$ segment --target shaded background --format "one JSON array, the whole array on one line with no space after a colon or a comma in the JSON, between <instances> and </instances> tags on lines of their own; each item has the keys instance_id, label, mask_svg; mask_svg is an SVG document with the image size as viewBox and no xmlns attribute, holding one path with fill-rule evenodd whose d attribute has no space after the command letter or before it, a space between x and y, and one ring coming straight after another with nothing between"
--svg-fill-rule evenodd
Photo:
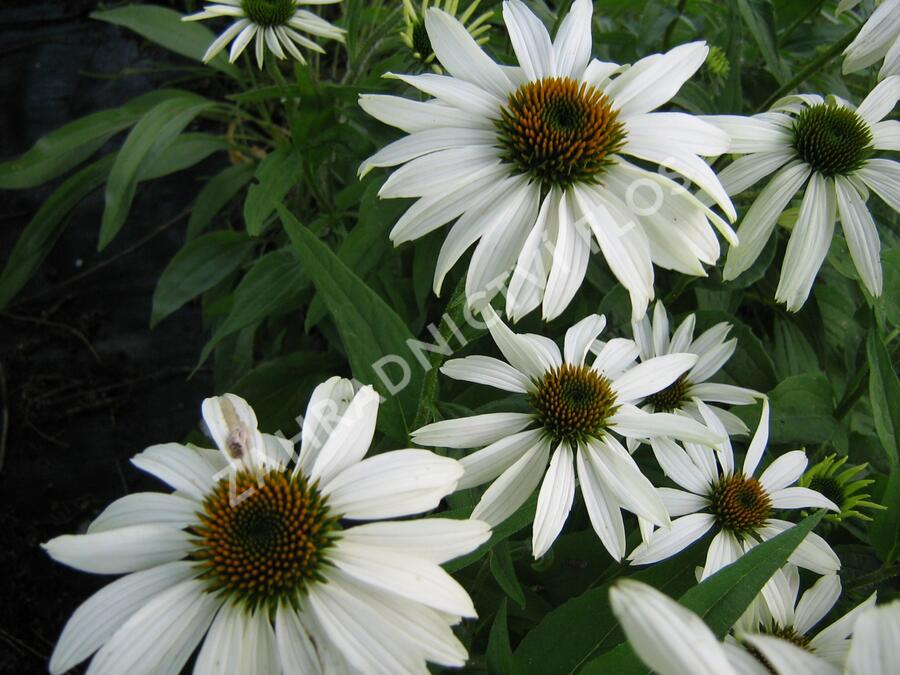
<instances>
[{"instance_id":1,"label":"shaded background","mask_svg":"<svg viewBox=\"0 0 900 675\"><path fill-rule=\"evenodd\" d=\"M181 439L198 425L200 400L210 394L211 374L203 369L188 380L205 338L196 304L187 306L151 331L149 325L152 292L161 271L183 243L184 220L172 220L193 201L199 181L222 168L220 156L181 173L143 185L122 234L100 255L95 250L103 200L102 188L77 208L66 230L38 274L0 315L0 590L0 673L42 673L64 622L76 607L110 578L81 573L51 562L38 545L56 535L80 531L110 500L139 489L156 489L160 486L130 465L129 458L149 444ZM147 43L129 31L88 18L97 0L36 1L0 2L0 87L4 101L0 117L0 160L20 155L44 134L86 113L119 105L178 76L179 58ZM60 179L39 189L0 192L0 265L4 265L16 238Z\"/></svg>"}]
</instances>

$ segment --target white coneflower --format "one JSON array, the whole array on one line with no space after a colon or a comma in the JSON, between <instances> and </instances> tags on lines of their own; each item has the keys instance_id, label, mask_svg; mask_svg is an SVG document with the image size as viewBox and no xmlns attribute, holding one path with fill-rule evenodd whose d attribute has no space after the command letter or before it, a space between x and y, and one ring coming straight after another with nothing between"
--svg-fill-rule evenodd
<instances>
[{"instance_id":1,"label":"white coneflower","mask_svg":"<svg viewBox=\"0 0 900 675\"><path fill-rule=\"evenodd\" d=\"M726 438L719 452L688 441L683 448L670 440L658 439L652 445L654 453L666 475L683 489L660 488L659 492L673 520L671 528L656 530L630 554L629 560L636 565L648 564L671 557L712 530L717 531L709 546L701 578L705 578L736 560L752 547L790 528L794 524L771 517L774 509L825 508L839 512L837 506L817 492L803 487L791 487L802 475L808 463L804 451L791 451L776 458L758 478L754 477L767 445L769 429L769 402L763 398L762 413L740 471L736 467L730 441ZM810 532L791 555L790 562L820 574L835 573L840 567L840 561L825 540ZM710 429L725 432L718 418L701 402L699 408Z\"/></svg>"},{"instance_id":2,"label":"white coneflower","mask_svg":"<svg viewBox=\"0 0 900 675\"><path fill-rule=\"evenodd\" d=\"M812 630L832 608L840 596L842 588L840 578L835 574L828 574L821 577L797 600L800 580L797 568L790 564L777 572L768 583L763 600L756 603L757 616L750 616L750 611L739 622L734 631L739 641L749 647L752 654L767 661L773 650L777 652L787 643L803 649L830 664L838 671L842 670L846 661L856 621L863 612L875 604L876 597L874 593L866 600L828 626L817 632ZM776 641L764 640L760 649L755 646L758 635L774 637Z\"/></svg>"},{"instance_id":3,"label":"white coneflower","mask_svg":"<svg viewBox=\"0 0 900 675\"><path fill-rule=\"evenodd\" d=\"M641 403L641 407L651 412L680 412L702 421L697 401L730 405L749 405L761 398L762 394L751 389L709 381L733 355L737 345L737 338L726 339L731 327L728 323L722 322L705 331L694 340L695 314L688 315L670 335L669 322L665 307L658 301L655 306L652 323L648 315L632 325L634 339L640 350L640 358L642 362L661 355L684 352L696 354L699 358L694 366L666 388L649 396ZM707 408L717 416L730 435L748 433L746 425L734 414L718 406L708 404Z\"/></svg>"},{"instance_id":4,"label":"white coneflower","mask_svg":"<svg viewBox=\"0 0 900 675\"><path fill-rule=\"evenodd\" d=\"M203 402L204 417L219 451L170 444L152 446L132 459L135 465L174 487L175 493L138 492L115 501L92 523L86 534L60 536L43 545L54 559L81 570L102 574L128 574L98 592L77 609L66 625L51 658L50 672L62 673L94 653L90 673L178 673L201 642L193 673L359 672L392 674L424 672L426 661L461 667L468 655L450 628L462 617L476 616L467 592L440 567L440 563L473 550L490 536L486 523L435 518L356 524L352 521L400 518L434 508L454 487L463 470L456 461L417 449L398 450L363 459L373 438L379 398L370 386L355 390L349 381L333 378L316 388L307 411L299 457L291 466L292 444L258 432L254 413L244 400L230 394Z\"/></svg>"},{"instance_id":5,"label":"white coneflower","mask_svg":"<svg viewBox=\"0 0 900 675\"><path fill-rule=\"evenodd\" d=\"M845 74L855 72L874 64L883 58L884 61L878 75L879 79L900 74L900 0L884 0L878 6L844 52L843 70ZM859 0L842 0L838 8L838 13L850 9L858 4Z\"/></svg>"},{"instance_id":6,"label":"white coneflower","mask_svg":"<svg viewBox=\"0 0 900 675\"><path fill-rule=\"evenodd\" d=\"M263 67L265 51L269 51L279 59L284 59L289 55L304 65L307 61L298 47L302 47L321 53L325 53L321 47L302 33L343 42L345 31L334 26L315 14L301 7L305 5L317 5L334 4L342 0L216 0L214 4L207 4L201 12L183 17L182 21L193 21L224 17L235 20L210 46L202 58L206 63L231 43L229 61L234 62L251 42L255 40L254 48L256 61L259 68Z\"/></svg>"},{"instance_id":7,"label":"white coneflower","mask_svg":"<svg viewBox=\"0 0 900 675\"><path fill-rule=\"evenodd\" d=\"M748 118L735 116L711 116L705 118L729 133L732 140L731 153L748 155L738 159L719 174L729 194L735 195L774 173L743 218L738 229L740 244L729 249L724 270L725 279L734 279L755 261L772 233L780 215L797 192L803 192L799 215L789 240L775 297L794 312L804 305L832 240L835 222L839 218L854 265L865 287L876 297L882 290L880 241L876 225L866 205L869 188L895 210L900 210L900 162L875 156L877 151L900 150L900 122L883 119L895 106L900 95L900 76L891 76L879 83L857 109L835 96L826 100L817 95L792 95L777 102L769 112Z\"/></svg>"},{"instance_id":8,"label":"white coneflower","mask_svg":"<svg viewBox=\"0 0 900 675\"><path fill-rule=\"evenodd\" d=\"M376 167L402 166L381 187L380 196L418 198L390 232L395 244L411 241L455 220L440 251L434 275L434 291L439 293L447 273L472 245L478 242L467 267L466 294L471 305L481 308L511 274L505 312L514 320L541 306L545 320L559 316L583 282L594 238L610 268L631 295L634 320L640 319L653 295L653 264L693 275L705 275L703 264L715 264L720 246L711 222L733 243L737 241L729 225L682 186L654 169L665 167L696 184L734 220L735 210L713 171L701 156L718 156L729 149L728 135L694 116L675 112L652 112L669 101L704 62L709 48L700 41L641 59L629 68L591 58L592 3L588 0L575 0L552 41L542 22L519 0L503 2L503 15L520 67L503 68L485 54L460 22L435 7L428 10L424 22L433 50L448 75L391 75L435 98L425 103L395 96L365 95L359 103L371 116L410 134L379 151L360 167L361 175Z\"/></svg>"},{"instance_id":9,"label":"white coneflower","mask_svg":"<svg viewBox=\"0 0 900 675\"><path fill-rule=\"evenodd\" d=\"M430 5L459 20L480 47L489 41L490 19L494 12L489 10L475 16L481 0L475 0L469 4L463 12L459 13L459 0L422 0L420 11L416 10L413 0L403 0L404 27L401 33L401 39L416 60L429 67L436 73L442 74L443 70L437 61L425 25L425 16Z\"/></svg>"},{"instance_id":10,"label":"white coneflower","mask_svg":"<svg viewBox=\"0 0 900 675\"><path fill-rule=\"evenodd\" d=\"M473 511L472 517L497 525L521 507L540 483L531 547L536 558L546 553L561 531L574 499L576 470L590 519L599 538L613 557L621 560L625 551L625 535L621 509L627 509L656 525L668 527L669 519L659 495L615 435L630 437L670 437L715 444L725 439L688 417L664 413L649 414L633 404L668 385L697 362L696 354L669 354L635 365L638 348L630 339L609 340L589 366L585 360L592 344L605 326L605 317L590 315L567 330L563 353L552 340L534 334L514 334L489 307L484 316L492 336L507 362L482 355L450 360L440 369L446 376L523 394L531 413L492 413L432 423L412 433L415 443L450 448L482 448L460 460L465 470L458 488L473 487L494 480Z\"/></svg>"}]
</instances>

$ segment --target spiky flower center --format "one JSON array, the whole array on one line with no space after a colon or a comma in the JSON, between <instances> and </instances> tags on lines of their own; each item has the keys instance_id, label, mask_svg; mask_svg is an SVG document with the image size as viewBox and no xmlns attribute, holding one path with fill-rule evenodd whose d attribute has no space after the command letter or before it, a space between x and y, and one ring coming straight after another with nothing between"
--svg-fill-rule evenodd
<instances>
[{"instance_id":1,"label":"spiky flower center","mask_svg":"<svg viewBox=\"0 0 900 675\"><path fill-rule=\"evenodd\" d=\"M510 94L506 106L501 108L501 118L496 123L499 144L506 160L513 164L521 173L529 175L546 187L553 186L565 187L579 182L596 182L612 160L611 156L621 148L625 139L625 128L612 106L612 101L593 86L568 78L553 77L526 83Z\"/></svg>"},{"instance_id":2,"label":"spiky flower center","mask_svg":"<svg viewBox=\"0 0 900 675\"><path fill-rule=\"evenodd\" d=\"M793 126L794 138L793 145L799 156L814 170L827 177L838 175L846 175L858 170L873 153L871 132L866 122L852 110L836 105L819 104L804 109L796 118Z\"/></svg>"},{"instance_id":3,"label":"spiky flower center","mask_svg":"<svg viewBox=\"0 0 900 675\"><path fill-rule=\"evenodd\" d=\"M606 427L608 418L617 410L616 397L609 380L589 367L564 364L545 373L537 383L536 388L529 396L529 401L540 424L555 442L567 441L570 445L583 441L590 436L601 436Z\"/></svg>"},{"instance_id":4,"label":"spiky flower center","mask_svg":"<svg viewBox=\"0 0 900 675\"><path fill-rule=\"evenodd\" d=\"M644 402L652 405L655 412L671 412L680 408L682 404L686 402L686 394L690 384L685 374L681 376L670 385L664 389L646 398Z\"/></svg>"},{"instance_id":5,"label":"spiky flower center","mask_svg":"<svg viewBox=\"0 0 900 675\"><path fill-rule=\"evenodd\" d=\"M299 596L310 581L319 580L337 522L329 513L326 498L301 475L293 476L281 471L271 471L259 479L248 471L241 471L231 478L223 478L204 500L199 525L192 529L196 537L192 558L196 560L211 591L219 592L252 608L265 604L275 604L280 600L291 601Z\"/></svg>"},{"instance_id":6,"label":"spiky flower center","mask_svg":"<svg viewBox=\"0 0 900 675\"><path fill-rule=\"evenodd\" d=\"M753 531L762 526L771 514L771 500L768 494L755 478L736 474L724 477L712 487L709 496L711 510L721 528L740 534Z\"/></svg>"},{"instance_id":7,"label":"spiky flower center","mask_svg":"<svg viewBox=\"0 0 900 675\"><path fill-rule=\"evenodd\" d=\"M241 7L246 17L253 23L259 26L270 27L283 26L293 17L297 9L296 0L241 0Z\"/></svg>"},{"instance_id":8,"label":"spiky flower center","mask_svg":"<svg viewBox=\"0 0 900 675\"><path fill-rule=\"evenodd\" d=\"M839 482L834 478L829 476L816 476L809 481L809 489L817 491L838 506L842 508L846 497L843 489Z\"/></svg>"}]
</instances>

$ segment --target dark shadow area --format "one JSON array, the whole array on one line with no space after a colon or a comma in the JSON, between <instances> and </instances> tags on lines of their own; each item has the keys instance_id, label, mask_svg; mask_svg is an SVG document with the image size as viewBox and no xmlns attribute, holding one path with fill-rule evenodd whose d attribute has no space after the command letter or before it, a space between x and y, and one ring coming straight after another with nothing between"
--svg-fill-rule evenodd
<instances>
[{"instance_id":1,"label":"dark shadow area","mask_svg":"<svg viewBox=\"0 0 900 675\"><path fill-rule=\"evenodd\" d=\"M199 308L192 304L150 331L151 296L161 271L183 243L185 221L176 218L194 199L199 179L221 168L221 156L177 175L151 182L140 189L131 214L119 238L98 255L97 237L103 205L102 188L78 207L42 269L0 316L0 432L2 460L0 464L0 673L45 673L47 660L65 622L78 605L111 579L78 572L54 563L40 548L40 543L60 534L79 532L110 501L131 491L161 487L129 464L129 458L150 444L182 439L198 425L200 400L210 394L211 373L202 370L188 380L206 336L200 325ZM97 0L14 2L0 4L0 89L5 93L0 119L0 160L17 156L50 130L90 112L120 104L173 78L160 64L172 57L126 30L89 19ZM4 265L20 232L61 179L39 189L1 192L0 265Z\"/></svg>"}]
</instances>

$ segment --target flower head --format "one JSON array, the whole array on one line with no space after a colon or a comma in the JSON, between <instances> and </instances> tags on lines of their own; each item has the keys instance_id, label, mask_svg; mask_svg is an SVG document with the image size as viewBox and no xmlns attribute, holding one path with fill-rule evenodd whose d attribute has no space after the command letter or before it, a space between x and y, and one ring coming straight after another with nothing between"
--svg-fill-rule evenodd
<instances>
[{"instance_id":1,"label":"flower head","mask_svg":"<svg viewBox=\"0 0 900 675\"><path fill-rule=\"evenodd\" d=\"M875 593L842 617L818 632L813 630L837 602L842 590L840 578L835 574L828 574L821 577L798 598L800 580L797 568L789 563L768 581L761 596L761 602L756 602L738 623L734 631L739 642L745 645L751 653L767 665L771 665L770 656L788 644L798 647L829 663L837 670L843 670L851 642L855 622L864 611L875 605L876 597ZM761 645L756 646L756 638L761 635L777 639L763 641Z\"/></svg>"},{"instance_id":2,"label":"flower head","mask_svg":"<svg viewBox=\"0 0 900 675\"><path fill-rule=\"evenodd\" d=\"M658 300L654 309L652 323L648 316L632 325L634 339L640 350L641 362L666 354L686 352L696 354L698 358L694 366L666 388L650 395L641 403L642 407L650 412L680 412L702 421L697 401L730 405L747 405L753 403L763 395L753 390L732 385L708 382L733 355L737 345L737 338L726 339L731 327L728 323L720 323L705 331L694 339L695 314L688 315L670 335L669 321L665 308ZM747 427L737 416L720 407L707 405L708 409L716 415L730 435L748 433Z\"/></svg>"},{"instance_id":3,"label":"flower head","mask_svg":"<svg viewBox=\"0 0 900 675\"><path fill-rule=\"evenodd\" d=\"M337 3L342 0L217 0L215 4L207 4L202 11L183 17L182 21L193 21L224 17L236 19L209 47L202 58L207 63L231 42L229 61L234 62L255 38L254 50L258 68L263 68L264 57L266 49L279 59L284 59L289 55L302 64L307 63L298 46L324 54L322 47L300 33L343 42L345 31L332 25L317 15L300 7L304 5L320 5Z\"/></svg>"},{"instance_id":4,"label":"flower head","mask_svg":"<svg viewBox=\"0 0 900 675\"><path fill-rule=\"evenodd\" d=\"M442 74L443 70L436 58L425 24L425 16L430 4L458 20L480 47L489 41L490 20L495 12L488 10L475 17L480 0L471 1L464 11L459 15L459 0L422 0L420 11L416 10L413 0L403 0L404 27L401 33L401 39L417 61L429 67L437 74Z\"/></svg>"},{"instance_id":5,"label":"flower head","mask_svg":"<svg viewBox=\"0 0 900 675\"><path fill-rule=\"evenodd\" d=\"M769 112L747 118L731 116L713 116L705 118L731 134L733 154L745 154L721 172L720 178L729 194L736 195L770 174L775 173L744 216L738 229L740 244L729 249L724 270L725 279L736 278L756 260L773 231L782 212L797 192L803 191L798 218L790 236L775 297L793 312L803 307L831 243L835 222L839 217L850 254L863 285L872 295L881 295L882 287L879 234L866 204L870 188L893 209L900 212L900 196L895 186L900 182L900 162L878 156L880 151L900 150L900 122L882 119L894 108L900 95L900 76L890 76L877 85L857 108L833 96L827 100L817 95L795 95L779 100Z\"/></svg>"},{"instance_id":6,"label":"flower head","mask_svg":"<svg viewBox=\"0 0 900 675\"><path fill-rule=\"evenodd\" d=\"M634 364L639 348L630 340L616 338L604 343L594 342L606 324L603 316L590 315L567 330L563 352L549 339L533 334L514 334L489 307L484 316L492 336L507 362L483 355L449 360L440 370L450 378L484 384L521 395L530 412L491 413L432 423L413 432L415 442L436 447L482 448L460 460L465 471L458 488L468 488L492 481L471 516L497 525L515 512L540 484L532 543L535 558L546 553L562 529L574 499L576 470L592 525L610 554L620 560L625 552L625 536L621 509L626 509L657 525L668 526L668 517L659 496L617 437L663 437L715 444L724 439L691 418L665 413L649 414L633 405L650 393L668 385L698 361L693 354L670 354ZM586 359L592 349L597 355L589 365Z\"/></svg>"},{"instance_id":7,"label":"flower head","mask_svg":"<svg viewBox=\"0 0 900 675\"><path fill-rule=\"evenodd\" d=\"M463 666L467 654L450 629L461 618L476 615L467 593L438 565L470 551L488 539L489 529L485 522L436 519L356 523L402 517L433 509L455 486L463 471L456 461L421 450L396 450L365 459L375 427L379 396L369 386L356 390L349 381L334 377L317 387L307 410L299 456L295 459L290 441L258 432L254 413L244 400L232 394L205 400L203 414L218 451L172 443L150 447L131 460L135 465L174 487L175 493L136 493L117 500L94 520L86 534L58 536L43 546L54 559L81 570L103 574L125 574L85 602L68 621L51 658L50 672L63 673L95 652L90 672L179 672L199 644L194 673L205 673L218 664L243 672L406 672L424 670L426 661L452 666Z\"/></svg>"},{"instance_id":8,"label":"flower head","mask_svg":"<svg viewBox=\"0 0 900 675\"><path fill-rule=\"evenodd\" d=\"M736 212L713 171L701 156L719 156L729 148L728 135L691 115L673 112L656 113L704 63L708 50L704 43L689 43L625 66L591 59L592 2L575 0L554 38L520 0L505 0L503 14L519 67L501 67L485 54L458 20L434 7L425 13L425 27L432 49L448 75L390 75L434 98L426 103L383 94L362 96L359 103L370 115L409 134L369 158L359 170L401 165L381 187L380 196L417 198L390 233L395 244L414 240L452 221L434 272L434 291L439 293L447 273L472 245L478 242L468 266L466 294L470 304L480 309L508 282L506 313L514 321L541 305L544 319L553 319L565 309L583 282L594 239L611 270L631 294L634 320L640 319L653 296L653 264L693 275L705 275L703 264L715 264L720 250L714 227L733 243L737 241L729 225L688 190L655 169L663 167L694 183L733 220Z\"/></svg>"},{"instance_id":9,"label":"flower head","mask_svg":"<svg viewBox=\"0 0 900 675\"><path fill-rule=\"evenodd\" d=\"M793 524L773 517L776 509L823 508L838 511L838 507L820 494L807 488L790 486L799 479L807 465L805 453L794 450L778 457L756 478L756 473L768 441L769 401L763 398L762 413L741 468L736 467L731 444L727 437L719 452L689 441L682 447L668 439L651 439L651 446L662 469L681 489L659 488L659 492L673 519L671 528L656 530L630 554L629 559L633 564L648 564L671 557L712 530L717 531L710 544L701 578L705 578L738 559L747 550L789 528ZM836 572L840 567L840 561L825 540L810 532L789 559L792 563L821 574ZM710 428L724 433L724 427L706 405L700 402L699 409Z\"/></svg>"},{"instance_id":10,"label":"flower head","mask_svg":"<svg viewBox=\"0 0 900 675\"><path fill-rule=\"evenodd\" d=\"M871 518L860 511L863 509L885 510L885 506L868 500L871 495L859 492L874 483L873 479L855 479L859 473L866 469L867 464L851 466L841 471L847 460L846 456L838 459L836 454L831 454L807 470L799 480L798 485L818 491L840 507L840 512L825 517L835 523L853 517L870 522Z\"/></svg>"}]
</instances>

